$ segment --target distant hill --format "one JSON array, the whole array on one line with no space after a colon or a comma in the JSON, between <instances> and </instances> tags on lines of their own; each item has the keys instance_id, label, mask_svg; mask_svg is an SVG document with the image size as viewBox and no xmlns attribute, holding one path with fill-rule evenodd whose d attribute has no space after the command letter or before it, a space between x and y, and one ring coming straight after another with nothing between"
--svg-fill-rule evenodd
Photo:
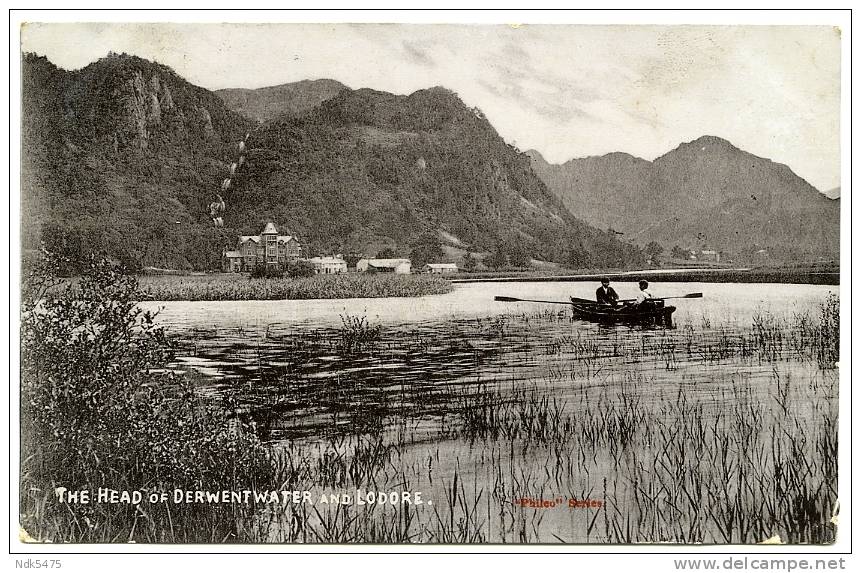
<instances>
[{"instance_id":1,"label":"distant hill","mask_svg":"<svg viewBox=\"0 0 861 573\"><path fill-rule=\"evenodd\" d=\"M53 250L72 255L103 251L136 267L217 269L223 247L234 244L238 234L257 234L269 219L284 233L298 234L311 252L361 252L372 254L384 246L407 255L416 240L433 232L445 242L476 251L503 250L516 253L519 259L561 262L574 267L639 265L643 259L642 251L576 219L533 173L528 158L505 143L478 110L468 109L454 93L439 87L402 96L368 90L342 90L299 114L281 113L261 124L230 109L219 95L186 82L169 68L132 56L113 54L75 72L62 71L43 58L25 54L23 64L22 240L25 249L36 249L41 239ZM237 143L249 133L245 164L238 169L226 194L225 228L214 228L206 209L238 155Z\"/></svg>"},{"instance_id":2,"label":"distant hill","mask_svg":"<svg viewBox=\"0 0 861 573\"><path fill-rule=\"evenodd\" d=\"M275 119L282 115L300 117L318 105L349 88L338 81L327 79L307 80L275 86L256 89L222 89L215 92L230 109L246 117L262 123Z\"/></svg>"},{"instance_id":3,"label":"distant hill","mask_svg":"<svg viewBox=\"0 0 861 573\"><path fill-rule=\"evenodd\" d=\"M839 201L828 199L784 165L744 152L721 138L706 136L684 144L651 162L620 153L571 160L561 165L550 165L537 152L529 151L534 171L560 197L574 214L599 228L611 228L641 244L656 240L668 250L673 246L691 249L716 249L742 260L751 259L758 250L761 258L785 261L823 257L836 258L839 252Z\"/></svg>"}]
</instances>

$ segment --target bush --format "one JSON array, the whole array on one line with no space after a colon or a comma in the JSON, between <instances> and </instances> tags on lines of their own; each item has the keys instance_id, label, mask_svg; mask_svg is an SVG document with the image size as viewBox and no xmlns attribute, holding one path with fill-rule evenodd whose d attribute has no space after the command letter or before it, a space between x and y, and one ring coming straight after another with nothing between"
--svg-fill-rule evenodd
<instances>
[{"instance_id":1,"label":"bush","mask_svg":"<svg viewBox=\"0 0 861 573\"><path fill-rule=\"evenodd\" d=\"M285 272L280 268L268 265L256 265L250 274L250 278L254 278L258 279L263 278L282 278Z\"/></svg>"},{"instance_id":2,"label":"bush","mask_svg":"<svg viewBox=\"0 0 861 573\"><path fill-rule=\"evenodd\" d=\"M299 260L292 263L288 263L287 270L287 275L291 278L303 278L310 277L315 275L315 269L312 263L304 260Z\"/></svg>"},{"instance_id":3,"label":"bush","mask_svg":"<svg viewBox=\"0 0 861 573\"><path fill-rule=\"evenodd\" d=\"M265 448L229 411L235 407L229 398L222 404L202 400L186 378L179 378L163 369L174 354L170 342L152 314L136 308L137 280L105 261L91 259L85 274L75 289L68 285L56 296L50 296L57 286L43 266L32 270L25 279L21 321L21 383L22 485L22 521L44 502L32 498L32 491L51 492L58 486L80 489L104 487L119 489L224 487L230 489L268 479L272 472ZM62 505L46 504L57 512L47 520L72 520ZM97 508L88 505L92 520L98 519ZM45 518L29 527L44 528Z\"/></svg>"}]
</instances>

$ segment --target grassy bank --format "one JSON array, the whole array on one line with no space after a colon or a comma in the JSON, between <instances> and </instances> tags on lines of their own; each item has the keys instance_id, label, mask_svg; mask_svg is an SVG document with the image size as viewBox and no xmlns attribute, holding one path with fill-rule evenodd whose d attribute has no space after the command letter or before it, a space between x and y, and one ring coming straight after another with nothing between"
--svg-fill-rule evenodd
<instances>
[{"instance_id":1,"label":"grassy bank","mask_svg":"<svg viewBox=\"0 0 861 573\"><path fill-rule=\"evenodd\" d=\"M334 275L321 275L305 278L292 279L288 278L254 279L239 275L193 276L153 276L141 277L140 286L145 300L168 301L180 300L197 301L316 299L370 298L393 297L414 297L448 293L453 288L450 282L438 276L346 273Z\"/></svg>"}]
</instances>

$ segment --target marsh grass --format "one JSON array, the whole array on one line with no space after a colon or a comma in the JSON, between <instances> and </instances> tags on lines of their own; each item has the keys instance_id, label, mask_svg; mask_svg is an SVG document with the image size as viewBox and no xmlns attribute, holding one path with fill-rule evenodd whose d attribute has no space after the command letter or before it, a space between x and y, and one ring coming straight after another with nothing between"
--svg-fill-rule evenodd
<instances>
[{"instance_id":1,"label":"marsh grass","mask_svg":"<svg viewBox=\"0 0 861 573\"><path fill-rule=\"evenodd\" d=\"M340 346L346 352L352 352L361 350L376 344L380 340L381 328L379 325L371 325L365 316L358 317L347 314L341 316L342 326L340 330Z\"/></svg>"},{"instance_id":2,"label":"marsh grass","mask_svg":"<svg viewBox=\"0 0 861 573\"><path fill-rule=\"evenodd\" d=\"M144 299L158 301L220 301L245 300L326 299L401 297L413 297L449 293L454 286L447 280L437 276L351 273L333 275L319 275L303 278L284 278L252 279L242 276L220 275L212 277L176 277L170 276L146 277L141 286Z\"/></svg>"}]
</instances>

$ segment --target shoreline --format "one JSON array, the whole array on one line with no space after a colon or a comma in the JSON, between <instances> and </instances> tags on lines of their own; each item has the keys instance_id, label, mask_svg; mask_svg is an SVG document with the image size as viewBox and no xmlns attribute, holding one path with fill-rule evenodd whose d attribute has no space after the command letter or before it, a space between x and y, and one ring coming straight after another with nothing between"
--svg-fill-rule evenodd
<instances>
[{"instance_id":1,"label":"shoreline","mask_svg":"<svg viewBox=\"0 0 861 573\"><path fill-rule=\"evenodd\" d=\"M818 271L786 269L738 268L724 268L720 269L655 269L618 272L563 275L539 275L523 276L511 275L496 277L466 278L450 278L451 283L508 282L598 282L602 276L618 282L634 282L642 278L665 282L694 282L739 283L816 284L840 286L840 271Z\"/></svg>"}]
</instances>

